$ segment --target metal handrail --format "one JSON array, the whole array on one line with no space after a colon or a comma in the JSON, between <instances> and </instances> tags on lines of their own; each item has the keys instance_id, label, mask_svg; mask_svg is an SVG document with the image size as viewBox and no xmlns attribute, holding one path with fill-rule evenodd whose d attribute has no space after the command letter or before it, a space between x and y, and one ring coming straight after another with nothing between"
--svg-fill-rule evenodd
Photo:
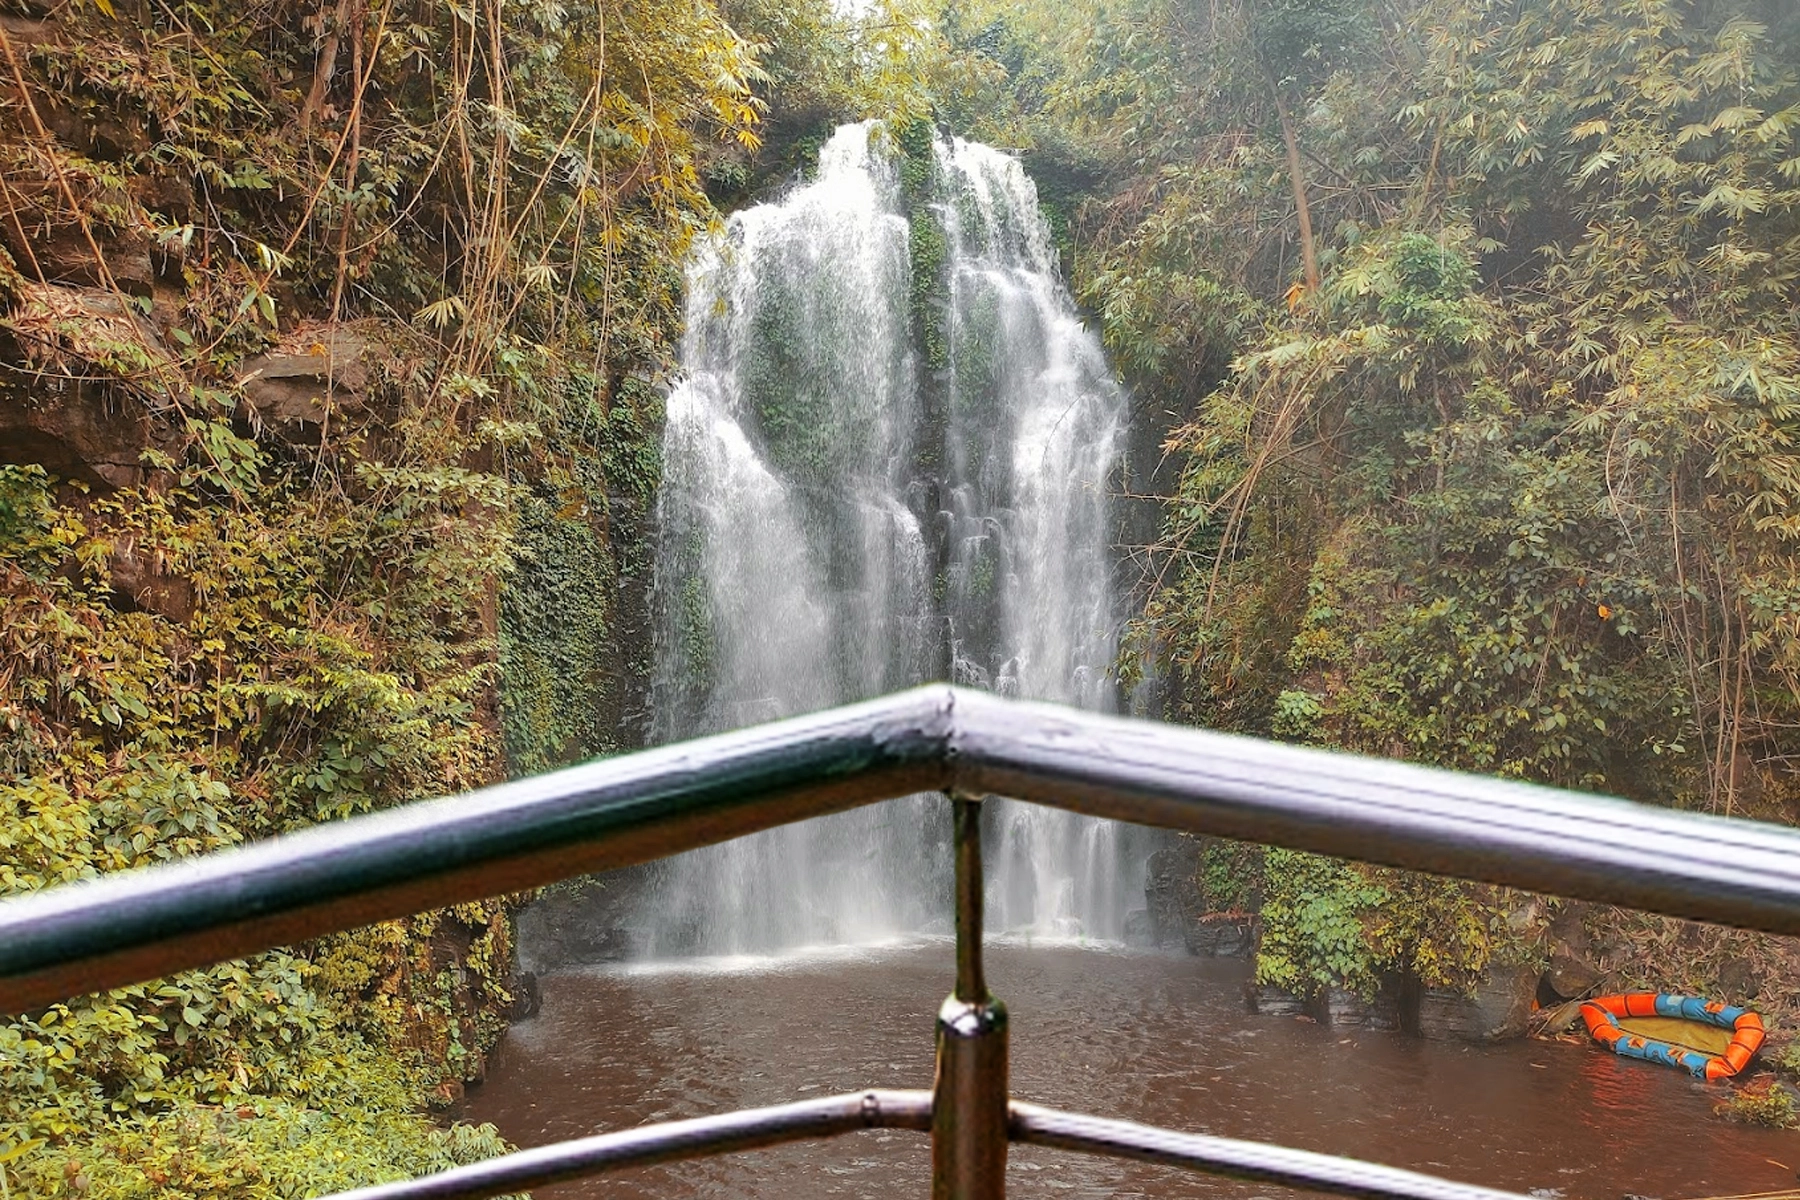
<instances>
[{"instance_id":1,"label":"metal handrail","mask_svg":"<svg viewBox=\"0 0 1800 1200\"><path fill-rule=\"evenodd\" d=\"M327 1200L480 1200L611 1171L745 1151L802 1140L822 1139L865 1129L903 1129L929 1133L932 1117L932 1092L872 1090L618 1131L510 1154L428 1176L341 1193Z\"/></svg>"},{"instance_id":2,"label":"metal handrail","mask_svg":"<svg viewBox=\"0 0 1800 1200\"><path fill-rule=\"evenodd\" d=\"M1327 1156L1162 1131L1008 1103L1004 1013L981 982L979 828L969 797L995 794L1148 825L1248 840L1780 933L1800 934L1800 831L1345 754L1013 701L939 685L841 709L648 751L306 830L263 843L0 901L0 1012L21 1013L73 995L120 986L345 928L678 853L775 826L921 791L942 790L956 800L959 952L957 989L939 1016L939 1079L930 1104L935 1196L1000 1196L1007 1139L1134 1157L1338 1194L1413 1200L1491 1200L1504 1194ZM786 1132L757 1141L735 1115L616 1134L581 1171L690 1155L847 1131L812 1108L839 1100L758 1111ZM347 1197L493 1196L518 1185L459 1184L450 1173ZM506 1171L518 1154L459 1171ZM914 1098L892 1109L922 1123Z\"/></svg>"}]
</instances>

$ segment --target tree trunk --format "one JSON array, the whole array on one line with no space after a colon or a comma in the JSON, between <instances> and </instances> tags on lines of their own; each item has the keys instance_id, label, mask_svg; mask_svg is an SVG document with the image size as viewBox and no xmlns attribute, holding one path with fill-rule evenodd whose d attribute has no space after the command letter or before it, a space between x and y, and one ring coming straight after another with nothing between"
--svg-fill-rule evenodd
<instances>
[{"instance_id":1,"label":"tree trunk","mask_svg":"<svg viewBox=\"0 0 1800 1200\"><path fill-rule=\"evenodd\" d=\"M1303 269L1306 288L1310 292L1316 292L1320 284L1320 275L1314 246L1311 218L1303 167L1295 130L1277 84L1271 79L1271 89L1285 145L1291 185L1297 210Z\"/></svg>"},{"instance_id":2,"label":"tree trunk","mask_svg":"<svg viewBox=\"0 0 1800 1200\"><path fill-rule=\"evenodd\" d=\"M350 0L338 0L333 21L328 7L321 8L318 19L324 35L316 63L313 81L300 115L300 128L303 139L310 129L313 121L322 114L328 92L335 72L342 31L349 21Z\"/></svg>"}]
</instances>

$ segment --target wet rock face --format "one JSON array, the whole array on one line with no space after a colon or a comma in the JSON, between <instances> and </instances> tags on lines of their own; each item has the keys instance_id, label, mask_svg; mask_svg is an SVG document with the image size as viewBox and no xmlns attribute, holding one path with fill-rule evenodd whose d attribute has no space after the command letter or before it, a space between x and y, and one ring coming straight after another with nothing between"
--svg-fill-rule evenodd
<instances>
[{"instance_id":1,"label":"wet rock face","mask_svg":"<svg viewBox=\"0 0 1800 1200\"><path fill-rule=\"evenodd\" d=\"M41 465L53 475L109 490L142 484L146 473L140 459L145 448L157 442L148 411L128 412L105 397L100 387L85 383L61 382L26 392L9 390L0 393L0 462Z\"/></svg>"},{"instance_id":2,"label":"wet rock face","mask_svg":"<svg viewBox=\"0 0 1800 1200\"><path fill-rule=\"evenodd\" d=\"M1128 945L1139 947L1153 947L1159 944L1147 910L1133 910L1127 916L1125 924L1125 939Z\"/></svg>"},{"instance_id":3,"label":"wet rock face","mask_svg":"<svg viewBox=\"0 0 1800 1200\"><path fill-rule=\"evenodd\" d=\"M1470 996L1451 989L1425 989L1419 1000L1418 1032L1429 1039L1484 1042L1506 1040L1526 1035L1539 975L1530 967L1505 967L1492 969Z\"/></svg>"},{"instance_id":4,"label":"wet rock face","mask_svg":"<svg viewBox=\"0 0 1800 1200\"><path fill-rule=\"evenodd\" d=\"M516 916L519 962L526 974L536 975L569 966L619 961L627 957L639 943L626 923L651 874L645 869L631 868L584 880L573 886L548 889Z\"/></svg>"},{"instance_id":5,"label":"wet rock face","mask_svg":"<svg viewBox=\"0 0 1800 1200\"><path fill-rule=\"evenodd\" d=\"M1317 1007L1286 989L1272 985L1246 984L1244 992L1244 997L1247 1010L1265 1016L1289 1018L1304 1017L1317 1020L1319 1011Z\"/></svg>"},{"instance_id":6,"label":"wet rock face","mask_svg":"<svg viewBox=\"0 0 1800 1200\"><path fill-rule=\"evenodd\" d=\"M1358 1028L1385 1031L1399 1031L1402 1027L1401 991L1397 980L1388 980L1383 983L1374 996L1366 999L1354 991L1338 987L1328 988L1323 997L1326 1022L1333 1027Z\"/></svg>"},{"instance_id":7,"label":"wet rock face","mask_svg":"<svg viewBox=\"0 0 1800 1200\"><path fill-rule=\"evenodd\" d=\"M1247 918L1217 914L1212 914L1188 925L1184 932L1184 942L1189 953L1200 957L1248 957L1254 952L1255 938L1250 922Z\"/></svg>"},{"instance_id":8,"label":"wet rock face","mask_svg":"<svg viewBox=\"0 0 1800 1200\"><path fill-rule=\"evenodd\" d=\"M1152 854L1148 860L1145 891L1148 921L1152 940L1159 946L1174 947L1186 943L1189 930L1198 923L1204 911L1204 899L1198 885L1200 843L1192 838L1182 837Z\"/></svg>"},{"instance_id":9,"label":"wet rock face","mask_svg":"<svg viewBox=\"0 0 1800 1200\"><path fill-rule=\"evenodd\" d=\"M154 614L178 624L184 624L194 615L196 602L195 589L191 580L166 568L157 558L140 552L133 538L125 537L117 542L106 563L117 606Z\"/></svg>"},{"instance_id":10,"label":"wet rock face","mask_svg":"<svg viewBox=\"0 0 1800 1200\"><path fill-rule=\"evenodd\" d=\"M537 973L530 971L521 971L514 974L508 985L515 999L506 1014L508 1021L515 1023L537 1016L541 1010L542 1003L541 990Z\"/></svg>"},{"instance_id":11,"label":"wet rock face","mask_svg":"<svg viewBox=\"0 0 1800 1200\"><path fill-rule=\"evenodd\" d=\"M152 246L149 238L134 232L112 234L103 245L104 268L87 238L79 229L60 229L30 243L26 268L49 284L109 290L114 286L129 296L150 296L156 279L152 261Z\"/></svg>"},{"instance_id":12,"label":"wet rock face","mask_svg":"<svg viewBox=\"0 0 1800 1200\"><path fill-rule=\"evenodd\" d=\"M1244 914L1210 913L1199 880L1202 840L1182 837L1153 853L1148 860L1146 882L1146 906L1147 942L1166 949L1184 948L1192 955L1203 957L1249 957L1255 950L1254 919Z\"/></svg>"},{"instance_id":13,"label":"wet rock face","mask_svg":"<svg viewBox=\"0 0 1800 1200\"><path fill-rule=\"evenodd\" d=\"M1398 978L1384 980L1374 996L1366 998L1352 990L1334 986L1306 998L1277 986L1246 984L1244 996L1248 1010L1266 1016L1307 1019L1333 1027L1395 1032L1403 1028L1402 990Z\"/></svg>"}]
</instances>

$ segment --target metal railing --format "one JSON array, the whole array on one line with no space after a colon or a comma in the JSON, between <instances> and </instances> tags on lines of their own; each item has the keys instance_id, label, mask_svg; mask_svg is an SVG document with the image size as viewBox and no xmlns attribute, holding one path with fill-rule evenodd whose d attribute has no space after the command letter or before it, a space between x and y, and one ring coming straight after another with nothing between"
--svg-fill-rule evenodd
<instances>
[{"instance_id":1,"label":"metal railing","mask_svg":"<svg viewBox=\"0 0 1800 1200\"><path fill-rule=\"evenodd\" d=\"M951 797L956 845L956 986L937 1016L937 1077L932 1092L873 1091L623 1131L521 1152L414 1180L344 1192L338 1200L470 1200L612 1170L886 1127L930 1133L935 1199L1002 1197L1008 1142L1031 1143L1336 1194L1394 1200L1523 1200L1506 1193L1342 1158L1059 1112L1009 1099L1005 1007L988 992L982 972L979 796L998 795L1154 826L1248 840L1786 934L1800 934L1800 831L1379 760L1032 704L937 685L846 708L640 753L323 826L233 850L0 902L0 1012L12 1013L368 923L658 858L814 816L934 789Z\"/></svg>"}]
</instances>

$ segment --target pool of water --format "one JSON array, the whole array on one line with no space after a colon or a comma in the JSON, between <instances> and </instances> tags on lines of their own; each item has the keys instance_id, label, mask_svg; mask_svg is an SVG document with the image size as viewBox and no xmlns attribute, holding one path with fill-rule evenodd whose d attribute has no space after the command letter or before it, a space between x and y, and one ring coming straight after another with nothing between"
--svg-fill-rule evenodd
<instances>
[{"instance_id":1,"label":"pool of water","mask_svg":"<svg viewBox=\"0 0 1800 1200\"><path fill-rule=\"evenodd\" d=\"M1800 1160L1800 1134L1735 1126L1711 1114L1724 1089L1572 1041L1470 1046L1250 1014L1242 999L1248 963L1066 945L991 945L988 981L1012 1012L1013 1095L1036 1103L1210 1134L1275 1141L1562 1200L1618 1200L1627 1194L1673 1200L1794 1188ZM725 960L559 972L542 980L542 1015L511 1030L492 1058L486 1082L468 1093L465 1118L493 1122L509 1140L526 1147L602 1131L873 1087L930 1088L933 1017L954 971L949 941L801 953L774 960ZM869 1130L830 1141L644 1169L536 1191L539 1200L864 1197L929 1194L929 1149L923 1134ZM1011 1197L1258 1197L1280 1190L1032 1147L1014 1147L1008 1164Z\"/></svg>"}]
</instances>

